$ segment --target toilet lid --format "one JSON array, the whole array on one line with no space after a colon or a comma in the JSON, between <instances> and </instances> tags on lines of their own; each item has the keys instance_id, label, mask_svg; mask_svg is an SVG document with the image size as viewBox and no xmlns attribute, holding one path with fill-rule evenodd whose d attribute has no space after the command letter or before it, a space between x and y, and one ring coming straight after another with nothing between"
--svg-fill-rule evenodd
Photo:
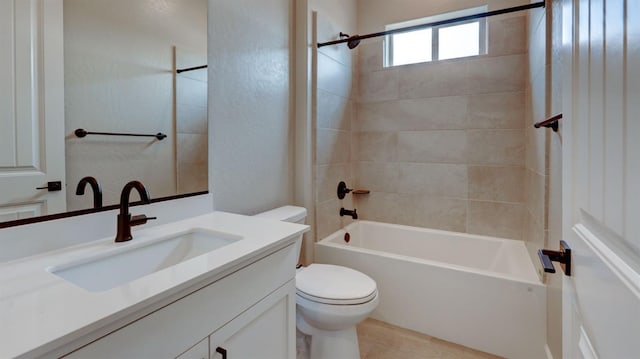
<instances>
[{"instance_id":1,"label":"toilet lid","mask_svg":"<svg viewBox=\"0 0 640 359\"><path fill-rule=\"evenodd\" d=\"M296 286L298 295L310 300L317 302L331 304L359 304L367 302L373 299L376 294L376 282L368 276L358 271L348 268L340 266L324 264L312 264L296 273Z\"/></svg>"}]
</instances>

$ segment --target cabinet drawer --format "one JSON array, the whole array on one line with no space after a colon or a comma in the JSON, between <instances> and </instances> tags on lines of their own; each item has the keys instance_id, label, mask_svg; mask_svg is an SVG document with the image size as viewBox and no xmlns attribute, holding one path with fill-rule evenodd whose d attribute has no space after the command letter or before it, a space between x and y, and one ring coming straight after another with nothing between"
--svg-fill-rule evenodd
<instances>
[{"instance_id":1,"label":"cabinet drawer","mask_svg":"<svg viewBox=\"0 0 640 359\"><path fill-rule=\"evenodd\" d=\"M297 260L297 253L293 244L235 272L185 297L69 354L66 358L89 358L93 359L104 358L175 358L186 350L202 340L263 298L295 277L295 264Z\"/></svg>"}]
</instances>

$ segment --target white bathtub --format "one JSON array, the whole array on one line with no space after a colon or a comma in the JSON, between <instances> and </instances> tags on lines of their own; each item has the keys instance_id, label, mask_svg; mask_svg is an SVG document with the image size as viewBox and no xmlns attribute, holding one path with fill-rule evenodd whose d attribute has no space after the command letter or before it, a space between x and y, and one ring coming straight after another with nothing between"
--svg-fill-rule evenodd
<instances>
[{"instance_id":1,"label":"white bathtub","mask_svg":"<svg viewBox=\"0 0 640 359\"><path fill-rule=\"evenodd\" d=\"M372 317L398 326L507 358L545 358L546 330L546 288L540 281L523 242L473 235L366 221L357 221L317 243L315 249L316 262L341 265L358 270L372 277L377 283L381 302ZM344 242L345 232L350 234L350 243Z\"/></svg>"}]
</instances>

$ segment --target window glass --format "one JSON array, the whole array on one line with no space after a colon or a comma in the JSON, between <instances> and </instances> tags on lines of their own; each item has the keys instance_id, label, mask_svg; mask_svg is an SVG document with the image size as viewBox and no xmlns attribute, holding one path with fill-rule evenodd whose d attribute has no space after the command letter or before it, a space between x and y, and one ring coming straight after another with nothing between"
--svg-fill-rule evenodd
<instances>
[{"instance_id":1,"label":"window glass","mask_svg":"<svg viewBox=\"0 0 640 359\"><path fill-rule=\"evenodd\" d=\"M479 22L473 22L471 23L440 28L438 32L438 50L439 54L438 59L441 60L456 58L479 55L480 53L480 46L479 42L480 36L480 29Z\"/></svg>"},{"instance_id":2,"label":"window glass","mask_svg":"<svg viewBox=\"0 0 640 359\"><path fill-rule=\"evenodd\" d=\"M409 32L403 32L387 36L385 42L385 55L384 66L397 66L409 64L481 55L487 52L487 29L486 17L462 23L455 23L427 28ZM430 16L387 25L385 30L394 30L426 24L442 22L442 21L487 12L487 5L477 7Z\"/></svg>"},{"instance_id":3,"label":"window glass","mask_svg":"<svg viewBox=\"0 0 640 359\"><path fill-rule=\"evenodd\" d=\"M420 30L392 35L392 45L393 57L392 66L396 66L422 62L432 61L432 29L424 29Z\"/></svg>"}]
</instances>

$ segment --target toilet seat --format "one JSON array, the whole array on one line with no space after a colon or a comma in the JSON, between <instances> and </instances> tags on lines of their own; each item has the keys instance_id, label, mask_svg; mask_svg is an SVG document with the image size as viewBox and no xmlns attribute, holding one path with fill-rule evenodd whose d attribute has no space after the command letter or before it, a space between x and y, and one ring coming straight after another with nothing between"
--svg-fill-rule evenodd
<instances>
[{"instance_id":1,"label":"toilet seat","mask_svg":"<svg viewBox=\"0 0 640 359\"><path fill-rule=\"evenodd\" d=\"M354 305L366 303L374 299L377 294L376 282L368 276L358 271L348 268L340 266L324 264L312 264L296 273L296 283L297 295L310 301L318 303L334 305Z\"/></svg>"}]
</instances>

